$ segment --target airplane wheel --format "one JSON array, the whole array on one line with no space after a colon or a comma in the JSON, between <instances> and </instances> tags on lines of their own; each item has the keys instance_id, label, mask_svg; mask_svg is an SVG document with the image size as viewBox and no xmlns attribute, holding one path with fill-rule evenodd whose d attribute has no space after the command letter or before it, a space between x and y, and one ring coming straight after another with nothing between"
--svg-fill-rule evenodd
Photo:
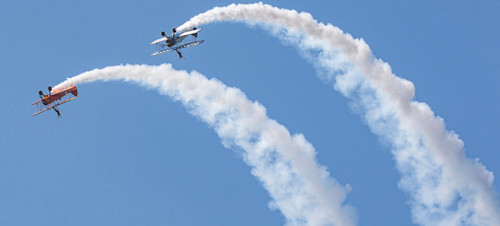
<instances>
[{"instance_id":1,"label":"airplane wheel","mask_svg":"<svg viewBox=\"0 0 500 226\"><path fill-rule=\"evenodd\" d=\"M41 91L39 91L39 95L43 95L43 92Z\"/></svg>"},{"instance_id":2,"label":"airplane wheel","mask_svg":"<svg viewBox=\"0 0 500 226\"><path fill-rule=\"evenodd\" d=\"M51 85L50 87L49 85L48 90L51 91L52 89Z\"/></svg>"}]
</instances>

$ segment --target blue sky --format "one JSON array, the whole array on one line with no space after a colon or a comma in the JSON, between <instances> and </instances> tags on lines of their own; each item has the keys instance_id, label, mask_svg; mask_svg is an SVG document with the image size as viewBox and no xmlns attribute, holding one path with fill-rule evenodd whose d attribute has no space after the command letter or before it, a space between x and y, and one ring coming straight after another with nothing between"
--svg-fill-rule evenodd
<instances>
[{"instance_id":1,"label":"blue sky","mask_svg":"<svg viewBox=\"0 0 500 226\"><path fill-rule=\"evenodd\" d=\"M31 119L34 110L30 104L37 99L37 92L87 70L120 64L151 64L172 63L175 69L196 70L209 77L215 77L230 86L238 87L252 100L257 100L267 108L269 117L283 124L293 133L303 133L316 149L319 162L327 167L330 173L343 184L350 184L353 188L346 201L357 208L360 225L411 225L407 197L397 186L399 179L389 147L372 134L365 123L349 107L349 100L316 78L314 68L299 56L294 46L286 46L261 30L237 23L208 24L199 36L205 40L205 44L182 51L187 60L178 60L176 54L149 57L154 50L148 43L159 37L161 30L169 31L195 15L216 6L223 6L233 2L187 1L48 1L0 1L2 35L0 56L4 103L0 114L0 225L280 225L285 222L280 212L268 209L269 196L242 161L238 150L225 149L212 129L187 113L181 105L154 91L122 82L95 83L81 86L78 99L60 108L64 118L58 119L52 111ZM413 82L416 87L416 100L427 102L464 141L466 153L470 158L479 158L489 170L496 174L500 173L499 155L495 143L500 125L498 104L500 75L499 15L500 5L497 1L484 1L480 4L463 1L431 2L373 1L287 2L266 2L279 7L309 12L319 21L332 24L368 43L377 57L389 63L394 73Z\"/></svg>"}]
</instances>

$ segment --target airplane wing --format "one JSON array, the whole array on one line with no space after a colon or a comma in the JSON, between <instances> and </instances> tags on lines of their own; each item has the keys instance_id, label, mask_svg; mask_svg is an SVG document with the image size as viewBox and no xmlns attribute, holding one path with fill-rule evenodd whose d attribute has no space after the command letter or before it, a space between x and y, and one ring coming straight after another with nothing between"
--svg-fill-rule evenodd
<instances>
[{"instance_id":1,"label":"airplane wing","mask_svg":"<svg viewBox=\"0 0 500 226\"><path fill-rule=\"evenodd\" d=\"M198 45L204 42L204 40L199 40L194 42L188 43L174 47L168 49L163 51L159 51L152 54L151 56L153 56L169 52L180 49L193 46Z\"/></svg>"},{"instance_id":2,"label":"airplane wing","mask_svg":"<svg viewBox=\"0 0 500 226\"><path fill-rule=\"evenodd\" d=\"M161 38L160 38L152 42L151 45L156 44L161 42L165 42L167 39L167 37L163 37Z\"/></svg>"},{"instance_id":3,"label":"airplane wing","mask_svg":"<svg viewBox=\"0 0 500 226\"><path fill-rule=\"evenodd\" d=\"M31 104L34 105L42 101L41 99L37 101L33 103Z\"/></svg>"},{"instance_id":4,"label":"airplane wing","mask_svg":"<svg viewBox=\"0 0 500 226\"><path fill-rule=\"evenodd\" d=\"M184 48L193 46L198 45L204 42L204 40L201 40L197 41L181 45L177 47L172 48L175 50Z\"/></svg>"},{"instance_id":5,"label":"airplane wing","mask_svg":"<svg viewBox=\"0 0 500 226\"><path fill-rule=\"evenodd\" d=\"M177 37L181 38L179 37L184 37L190 35L195 34L202 30L201 28L199 29L193 30L184 32Z\"/></svg>"},{"instance_id":6,"label":"airplane wing","mask_svg":"<svg viewBox=\"0 0 500 226\"><path fill-rule=\"evenodd\" d=\"M166 50L156 52L151 55L151 56L155 56L161 54L173 51L174 49L171 48Z\"/></svg>"},{"instance_id":7,"label":"airplane wing","mask_svg":"<svg viewBox=\"0 0 500 226\"><path fill-rule=\"evenodd\" d=\"M33 117L39 114L48 110L52 109L54 106L53 107L49 107L39 111L33 114L32 117Z\"/></svg>"},{"instance_id":8,"label":"airplane wing","mask_svg":"<svg viewBox=\"0 0 500 226\"><path fill-rule=\"evenodd\" d=\"M39 111L32 115L32 117L37 115L41 113L51 109L60 105L66 103L75 99L77 97L75 96L69 99L53 105L43 109Z\"/></svg>"}]
</instances>

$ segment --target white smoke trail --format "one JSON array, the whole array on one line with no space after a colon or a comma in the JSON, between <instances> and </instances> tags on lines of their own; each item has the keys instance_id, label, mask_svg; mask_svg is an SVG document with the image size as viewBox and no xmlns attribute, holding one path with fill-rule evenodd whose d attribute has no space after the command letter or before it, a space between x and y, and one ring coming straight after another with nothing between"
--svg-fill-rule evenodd
<instances>
[{"instance_id":1,"label":"white smoke trail","mask_svg":"<svg viewBox=\"0 0 500 226\"><path fill-rule=\"evenodd\" d=\"M463 150L463 143L454 132L446 130L443 119L435 115L428 105L422 102L412 101L415 91L413 83L393 74L389 65L381 60L375 58L368 45L361 39L355 39L335 26L317 22L309 13L277 8L266 4L234 4L224 7L216 7L192 18L177 29L180 30L219 21L241 21L251 25L260 25L269 30L277 37L297 46L304 56L323 72L325 81L334 81L334 87L360 107L371 130L391 143L393 147L392 151L397 167L403 176L399 186L410 194L413 222L424 225L500 225L500 213L496 191L492 188L493 176L478 160L467 159Z\"/></svg>"},{"instance_id":2,"label":"white smoke trail","mask_svg":"<svg viewBox=\"0 0 500 226\"><path fill-rule=\"evenodd\" d=\"M157 89L163 94L183 103L191 113L214 128L226 147L237 146L244 150L243 160L252 167L252 174L259 179L272 197L271 208L278 208L285 217L289 225L356 225L355 210L351 207L343 204L347 194L351 189L349 185L343 186L330 176L325 167L318 164L315 157L316 153L312 145L306 140L302 134L291 135L285 127L267 117L265 108L259 103L248 100L243 92L235 88L228 87L216 79L209 79L196 72L176 71L169 63L158 66L138 65L112 66L101 69L95 69L70 78L53 88L59 89L73 85L94 81L121 80L137 83L145 87Z\"/></svg>"}]
</instances>

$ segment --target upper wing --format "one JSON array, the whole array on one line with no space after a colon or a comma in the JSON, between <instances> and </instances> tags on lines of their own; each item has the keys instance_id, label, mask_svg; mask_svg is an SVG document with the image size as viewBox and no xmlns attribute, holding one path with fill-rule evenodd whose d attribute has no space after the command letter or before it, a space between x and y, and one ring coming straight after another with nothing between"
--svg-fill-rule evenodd
<instances>
[{"instance_id":1,"label":"upper wing","mask_svg":"<svg viewBox=\"0 0 500 226\"><path fill-rule=\"evenodd\" d=\"M193 46L198 45L204 42L204 40L200 40L198 41L197 41L181 45L173 48L173 50L181 49L184 48Z\"/></svg>"},{"instance_id":2,"label":"upper wing","mask_svg":"<svg viewBox=\"0 0 500 226\"><path fill-rule=\"evenodd\" d=\"M48 110L52 109L54 107L46 107L48 108L44 108L44 109L37 112L32 115L32 117L37 115Z\"/></svg>"},{"instance_id":3,"label":"upper wing","mask_svg":"<svg viewBox=\"0 0 500 226\"><path fill-rule=\"evenodd\" d=\"M165 53L184 48L193 46L198 45L204 42L204 40L201 40L197 41L173 47L165 50L156 52L151 55L152 56L153 56Z\"/></svg>"},{"instance_id":4,"label":"upper wing","mask_svg":"<svg viewBox=\"0 0 500 226\"><path fill-rule=\"evenodd\" d=\"M202 30L201 28L199 29L193 30L184 32L177 37L184 37L190 35L195 34Z\"/></svg>"},{"instance_id":5,"label":"upper wing","mask_svg":"<svg viewBox=\"0 0 500 226\"><path fill-rule=\"evenodd\" d=\"M71 98L66 100L59 103L48 106L45 108L39 111L32 115L32 117L37 115L41 113L51 109L60 105L66 103L75 99L76 99L76 96L75 96Z\"/></svg>"},{"instance_id":6,"label":"upper wing","mask_svg":"<svg viewBox=\"0 0 500 226\"><path fill-rule=\"evenodd\" d=\"M170 48L169 49L161 51L156 52L151 55L152 56L158 55L161 54L173 51L175 49Z\"/></svg>"},{"instance_id":7,"label":"upper wing","mask_svg":"<svg viewBox=\"0 0 500 226\"><path fill-rule=\"evenodd\" d=\"M151 44L155 44L166 41L167 39L167 37L164 37L160 38L152 42Z\"/></svg>"}]
</instances>

